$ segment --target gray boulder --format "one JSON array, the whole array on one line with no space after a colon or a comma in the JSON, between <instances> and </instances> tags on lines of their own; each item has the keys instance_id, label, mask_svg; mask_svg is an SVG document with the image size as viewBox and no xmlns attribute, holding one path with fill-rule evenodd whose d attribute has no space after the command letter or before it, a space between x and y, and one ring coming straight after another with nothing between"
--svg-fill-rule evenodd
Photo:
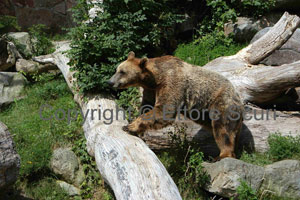
<instances>
[{"instance_id":1,"label":"gray boulder","mask_svg":"<svg viewBox=\"0 0 300 200\"><path fill-rule=\"evenodd\" d=\"M289 40L278 50L274 51L271 55L264 59L261 63L266 65L277 66L285 64L293 63L294 62L300 60L300 29L297 29ZM252 43L259 39L268 32L271 28L272 27L267 27L258 32L253 38L250 43Z\"/></svg>"},{"instance_id":2,"label":"gray boulder","mask_svg":"<svg viewBox=\"0 0 300 200\"><path fill-rule=\"evenodd\" d=\"M250 185L253 189L258 190L261 186L264 174L264 168L259 166L253 165L236 159L230 158L225 158L218 162L212 163L203 163L204 169L210 177L210 182L205 189L210 192L228 198L236 196L236 191L239 185L241 180L245 180L246 182L250 183Z\"/></svg>"},{"instance_id":3,"label":"gray boulder","mask_svg":"<svg viewBox=\"0 0 300 200\"><path fill-rule=\"evenodd\" d=\"M266 190L268 190L274 192L277 196L285 198L298 199L300 199L300 161L294 160L282 160L284 161L277 162L272 164L265 167L265 175L263 184L261 189Z\"/></svg>"},{"instance_id":4,"label":"gray boulder","mask_svg":"<svg viewBox=\"0 0 300 200\"><path fill-rule=\"evenodd\" d=\"M260 21L245 17L238 17L236 23L227 23L224 25L224 29L225 35L230 35L228 34L233 33L236 40L240 41L241 42L249 41L258 31L262 29Z\"/></svg>"},{"instance_id":5,"label":"gray boulder","mask_svg":"<svg viewBox=\"0 0 300 200\"><path fill-rule=\"evenodd\" d=\"M245 17L237 17L237 21L234 23L230 22L225 24L224 27L224 32L227 37L229 34L233 34L234 37L237 41L242 42L249 42L257 32L261 30L266 27L272 26L279 20L283 13L279 12L272 12L274 13L270 13L265 16L258 19L251 18Z\"/></svg>"},{"instance_id":6,"label":"gray boulder","mask_svg":"<svg viewBox=\"0 0 300 200\"><path fill-rule=\"evenodd\" d=\"M74 186L63 181L56 181L57 184L70 196L76 196L80 195L80 189L79 189Z\"/></svg>"},{"instance_id":7,"label":"gray boulder","mask_svg":"<svg viewBox=\"0 0 300 200\"><path fill-rule=\"evenodd\" d=\"M3 71L4 71L15 65L16 61L18 58L22 58L21 54L18 51L14 43L6 41L4 38L0 38L0 72Z\"/></svg>"},{"instance_id":8,"label":"gray boulder","mask_svg":"<svg viewBox=\"0 0 300 200\"><path fill-rule=\"evenodd\" d=\"M27 74L34 74L38 73L47 72L53 70L58 70L57 66L53 64L50 63L42 64L39 63L31 60L19 59L18 60L16 63L16 71L20 72L24 72Z\"/></svg>"},{"instance_id":9,"label":"gray boulder","mask_svg":"<svg viewBox=\"0 0 300 200\"><path fill-rule=\"evenodd\" d=\"M0 194L2 194L5 189L14 183L17 179L19 173L20 165L20 157L15 150L14 143L10 134L7 127L0 121L0 173Z\"/></svg>"},{"instance_id":10,"label":"gray boulder","mask_svg":"<svg viewBox=\"0 0 300 200\"><path fill-rule=\"evenodd\" d=\"M280 161L264 167L258 166L252 164L246 163L243 161L231 158L225 158L218 162L214 163L203 163L204 170L210 176L210 180L205 189L210 192L228 198L237 196L237 189L240 184L241 180L245 181L256 191L267 191L279 197L283 198L296 199L300 199L300 161L296 160L286 160Z\"/></svg>"},{"instance_id":11,"label":"gray boulder","mask_svg":"<svg viewBox=\"0 0 300 200\"><path fill-rule=\"evenodd\" d=\"M52 158L50 164L51 168L55 174L59 175L60 176L66 181L75 185L79 187L80 185L84 180L84 173L78 161L78 159L73 151L68 148L59 148L55 150L54 150Z\"/></svg>"},{"instance_id":12,"label":"gray boulder","mask_svg":"<svg viewBox=\"0 0 300 200\"><path fill-rule=\"evenodd\" d=\"M25 32L11 32L7 34L7 35L9 39L12 39L12 41L16 46L19 52L26 57L30 57L32 54L32 47L29 33Z\"/></svg>"},{"instance_id":13,"label":"gray boulder","mask_svg":"<svg viewBox=\"0 0 300 200\"><path fill-rule=\"evenodd\" d=\"M275 6L274 9L279 10L285 10L283 11L290 10L299 10L300 8L300 1L298 0L276 0Z\"/></svg>"},{"instance_id":14,"label":"gray boulder","mask_svg":"<svg viewBox=\"0 0 300 200\"><path fill-rule=\"evenodd\" d=\"M0 107L8 104L15 101L17 99L18 99L22 98L22 94L26 81L23 75L18 73L12 72L0 72Z\"/></svg>"}]
</instances>

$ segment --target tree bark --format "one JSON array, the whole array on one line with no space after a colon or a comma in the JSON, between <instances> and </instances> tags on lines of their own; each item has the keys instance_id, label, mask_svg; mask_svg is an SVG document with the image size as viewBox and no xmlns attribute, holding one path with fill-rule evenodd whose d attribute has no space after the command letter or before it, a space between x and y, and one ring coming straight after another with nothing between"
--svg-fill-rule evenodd
<instances>
[{"instance_id":1,"label":"tree bark","mask_svg":"<svg viewBox=\"0 0 300 200\"><path fill-rule=\"evenodd\" d=\"M141 139L127 134L121 130L122 126L127 124L127 120L115 120L109 125L105 125L110 121L92 120L89 116L83 125L89 153L95 157L99 171L113 190L117 199L181 199L178 189L164 167L154 154ZM216 59L203 67L219 72L230 80L239 92L245 104L249 102L256 104L266 103L277 98L288 89L300 86L300 62L275 67L258 65L256 64L282 45L299 25L300 19L296 16L285 13L278 23L263 37L235 55ZM258 108L249 106L257 113L254 119L254 111L248 111L246 117L252 116L252 120L245 120L240 141L240 148L253 149L264 152L267 148L267 138L269 134L279 131L286 135L290 132L293 136L298 134L300 121L299 115L280 112L276 112L276 119L274 119L274 112L269 111L269 118L261 119L262 113L267 111ZM88 101L83 101L83 97L78 95L75 87L75 81L68 65L68 58L60 52L70 49L68 43L59 43L57 51L53 54L35 58L35 60L44 63L50 62L56 64L62 72L70 88L73 92L84 113L92 109L98 109L101 104L101 111L107 109L115 109L116 104L112 98L106 95L86 96ZM207 154L214 156L218 155L218 149L211 134L192 121L176 122L176 126L187 125L185 132L188 140L197 142ZM154 150L169 148L174 144L168 132L174 130L174 126L157 131L147 131L142 139Z\"/></svg>"}]
</instances>

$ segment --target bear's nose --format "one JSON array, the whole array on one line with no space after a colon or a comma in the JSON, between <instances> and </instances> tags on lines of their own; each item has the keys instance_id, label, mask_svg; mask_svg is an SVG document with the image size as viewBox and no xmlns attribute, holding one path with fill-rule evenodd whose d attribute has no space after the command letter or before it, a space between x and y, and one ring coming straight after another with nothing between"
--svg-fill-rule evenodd
<instances>
[{"instance_id":1,"label":"bear's nose","mask_svg":"<svg viewBox=\"0 0 300 200\"><path fill-rule=\"evenodd\" d=\"M114 84L114 82L113 82L109 80L108 79L107 83L111 88Z\"/></svg>"}]
</instances>

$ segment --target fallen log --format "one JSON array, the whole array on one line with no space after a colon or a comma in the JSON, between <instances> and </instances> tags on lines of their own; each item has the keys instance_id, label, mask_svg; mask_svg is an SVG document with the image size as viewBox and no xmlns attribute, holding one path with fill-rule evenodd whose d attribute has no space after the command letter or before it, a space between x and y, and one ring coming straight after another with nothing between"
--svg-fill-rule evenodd
<instances>
[{"instance_id":1,"label":"fallen log","mask_svg":"<svg viewBox=\"0 0 300 200\"><path fill-rule=\"evenodd\" d=\"M94 119L88 116L83 125L83 129L87 140L87 148L90 155L94 156L99 170L102 176L112 189L115 195L118 200L138 200L149 199L176 200L182 199L177 188L177 187L165 168L157 157L141 139L128 134L122 130L122 126L127 125L127 121L122 119L110 121L104 119L98 121L98 117ZM115 110L116 104L113 98L105 94L80 96L77 92L75 86L75 80L68 64L69 60L63 52L70 49L69 42L58 42L55 53L48 55L34 58L35 61L42 63L51 63L56 64L61 71L68 85L74 94L74 98L81 108L83 113L87 113L94 109L98 109L100 105L102 110Z\"/></svg>"}]
</instances>

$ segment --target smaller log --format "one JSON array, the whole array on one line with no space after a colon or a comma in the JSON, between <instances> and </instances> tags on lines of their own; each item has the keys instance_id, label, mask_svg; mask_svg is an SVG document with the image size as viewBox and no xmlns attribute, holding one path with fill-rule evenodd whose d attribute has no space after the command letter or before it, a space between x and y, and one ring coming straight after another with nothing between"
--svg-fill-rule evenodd
<instances>
[{"instance_id":1,"label":"smaller log","mask_svg":"<svg viewBox=\"0 0 300 200\"><path fill-rule=\"evenodd\" d=\"M292 35L297 27L299 27L300 22L300 18L298 16L294 15L289 15L286 11L283 16L281 18L268 33L258 40L241 51L238 55L245 59L247 63L252 64L257 64L262 60L268 56L275 50L281 47Z\"/></svg>"},{"instance_id":2,"label":"smaller log","mask_svg":"<svg viewBox=\"0 0 300 200\"><path fill-rule=\"evenodd\" d=\"M238 144L239 151L245 150L249 152L255 151L262 152L267 151L268 147L267 139L271 133L280 133L284 136L289 135L296 136L300 134L299 126L300 122L300 116L298 112L284 112L276 111L276 109L270 110L260 109L260 108L247 105L246 107L245 118ZM173 138L177 134L176 138L184 138L188 141L200 147L201 151L207 156L215 157L219 155L219 151L212 134L210 131L204 129L201 125L197 124L190 120L176 120L175 124L160 130L150 131L146 132L142 138L150 148L157 151L160 150L173 148L176 143ZM185 130L183 134L182 128Z\"/></svg>"}]
</instances>

